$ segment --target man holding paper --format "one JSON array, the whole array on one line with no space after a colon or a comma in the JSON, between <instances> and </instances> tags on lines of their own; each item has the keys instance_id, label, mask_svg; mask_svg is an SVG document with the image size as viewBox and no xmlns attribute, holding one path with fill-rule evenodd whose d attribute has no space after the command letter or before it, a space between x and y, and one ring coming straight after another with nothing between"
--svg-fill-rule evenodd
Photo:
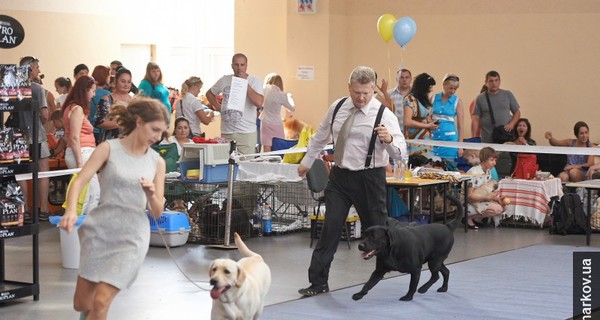
<instances>
[{"instance_id":1,"label":"man holding paper","mask_svg":"<svg viewBox=\"0 0 600 320\"><path fill-rule=\"evenodd\" d=\"M249 154L254 153L257 141L256 126L257 109L261 107L263 103L263 89L261 80L247 73L247 57L241 53L236 53L232 58L232 65L233 75L226 75L222 77L207 91L206 96L214 109L221 112L221 136L230 140L236 140L238 151L244 154ZM224 98L220 104L215 97L222 93Z\"/></svg>"}]
</instances>

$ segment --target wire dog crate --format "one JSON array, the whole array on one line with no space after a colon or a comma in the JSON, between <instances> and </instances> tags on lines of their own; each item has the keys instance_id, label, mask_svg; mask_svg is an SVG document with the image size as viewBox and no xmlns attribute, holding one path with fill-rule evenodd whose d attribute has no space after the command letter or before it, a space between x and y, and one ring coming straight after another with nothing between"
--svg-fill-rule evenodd
<instances>
[{"instance_id":1,"label":"wire dog crate","mask_svg":"<svg viewBox=\"0 0 600 320\"><path fill-rule=\"evenodd\" d=\"M295 231L310 230L310 215L313 214L316 202L312 197L305 180L297 182L284 182L260 183L245 181L234 181L230 237L233 242L233 233L237 232L244 238L259 236L261 226L256 219L260 219L255 212L258 205L269 204L272 209L272 229L274 234L282 234ZM185 212L189 215L191 227L188 243L201 244L223 244L225 235L227 196L227 184L207 184L183 182L179 180L167 180L165 187L165 208L176 211Z\"/></svg>"},{"instance_id":2,"label":"wire dog crate","mask_svg":"<svg viewBox=\"0 0 600 320\"><path fill-rule=\"evenodd\" d=\"M314 212L317 202L313 198L305 180L294 182L277 182L269 185L272 191L272 196L269 200L273 209L273 232L277 234L310 229L310 217Z\"/></svg>"},{"instance_id":3,"label":"wire dog crate","mask_svg":"<svg viewBox=\"0 0 600 320\"><path fill-rule=\"evenodd\" d=\"M166 208L187 213L190 219L191 229L188 239L188 243L201 244L223 244L225 235L227 196L227 184L203 184L177 181L167 181L165 188ZM258 197L258 189L246 184L234 183L230 237L230 241L233 241L233 235L235 231L243 238L247 238L253 235L251 220L253 209Z\"/></svg>"}]
</instances>

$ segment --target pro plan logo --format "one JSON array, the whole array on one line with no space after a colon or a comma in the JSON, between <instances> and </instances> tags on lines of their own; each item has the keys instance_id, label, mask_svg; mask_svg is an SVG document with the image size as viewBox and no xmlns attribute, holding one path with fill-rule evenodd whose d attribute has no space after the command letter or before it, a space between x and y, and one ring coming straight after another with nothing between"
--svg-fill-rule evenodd
<instances>
[{"instance_id":1,"label":"pro plan logo","mask_svg":"<svg viewBox=\"0 0 600 320\"><path fill-rule=\"evenodd\" d=\"M18 46L23 42L25 35L24 29L22 25L15 19L11 17L3 15L0 15L0 48L9 49L14 48Z\"/></svg>"}]
</instances>

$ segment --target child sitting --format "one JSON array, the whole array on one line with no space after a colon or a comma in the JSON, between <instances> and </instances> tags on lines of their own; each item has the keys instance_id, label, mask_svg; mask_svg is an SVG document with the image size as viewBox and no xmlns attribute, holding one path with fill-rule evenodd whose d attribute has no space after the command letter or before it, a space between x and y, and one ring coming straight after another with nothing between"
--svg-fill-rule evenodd
<instances>
[{"instance_id":1,"label":"child sitting","mask_svg":"<svg viewBox=\"0 0 600 320\"><path fill-rule=\"evenodd\" d=\"M474 229L478 229L477 225L483 218L493 218L496 226L499 224L500 216L505 210L497 191L497 181L492 178L491 171L495 167L498 154L494 149L489 147L485 147L479 151L480 164L471 168L467 173L474 175L472 178L467 190L468 202L469 201L467 223L469 228Z\"/></svg>"},{"instance_id":2,"label":"child sitting","mask_svg":"<svg viewBox=\"0 0 600 320\"><path fill-rule=\"evenodd\" d=\"M66 148L66 138L64 134L64 127L62 111L60 110L56 110L51 114L50 118L56 130L54 135L48 135L48 143L50 150L51 157L56 158L64 158L64 151Z\"/></svg>"}]
</instances>

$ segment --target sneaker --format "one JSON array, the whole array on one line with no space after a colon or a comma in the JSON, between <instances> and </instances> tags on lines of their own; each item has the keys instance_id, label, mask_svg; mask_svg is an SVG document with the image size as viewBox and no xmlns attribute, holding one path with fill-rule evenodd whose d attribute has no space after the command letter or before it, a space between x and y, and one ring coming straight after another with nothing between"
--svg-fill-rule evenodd
<instances>
[{"instance_id":1,"label":"sneaker","mask_svg":"<svg viewBox=\"0 0 600 320\"><path fill-rule=\"evenodd\" d=\"M50 213L48 212L40 211L39 214L39 220L42 221L48 221L49 219Z\"/></svg>"}]
</instances>

